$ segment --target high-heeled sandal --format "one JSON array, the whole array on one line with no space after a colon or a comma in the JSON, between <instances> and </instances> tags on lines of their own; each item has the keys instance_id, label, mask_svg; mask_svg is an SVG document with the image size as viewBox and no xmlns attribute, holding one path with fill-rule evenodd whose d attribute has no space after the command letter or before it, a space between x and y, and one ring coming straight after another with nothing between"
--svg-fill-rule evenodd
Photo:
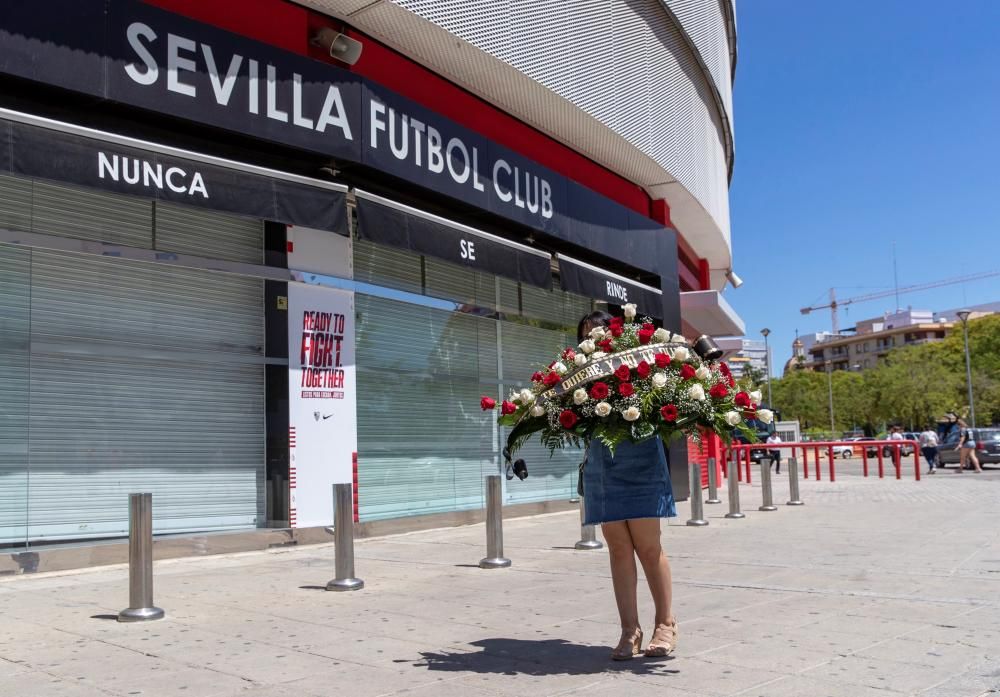
<instances>
[{"instance_id":1,"label":"high-heeled sandal","mask_svg":"<svg viewBox=\"0 0 1000 697\"><path fill-rule=\"evenodd\" d=\"M627 630L623 630L621 638L617 647L612 651L611 658L616 661L622 661L631 660L636 656L642 654L642 645L643 633L641 628L634 630L631 634Z\"/></svg>"},{"instance_id":2,"label":"high-heeled sandal","mask_svg":"<svg viewBox=\"0 0 1000 697\"><path fill-rule=\"evenodd\" d=\"M678 634L676 619L672 618L668 624L658 624L655 629L651 639L645 651L645 656L650 657L664 657L669 655L676 649Z\"/></svg>"}]
</instances>

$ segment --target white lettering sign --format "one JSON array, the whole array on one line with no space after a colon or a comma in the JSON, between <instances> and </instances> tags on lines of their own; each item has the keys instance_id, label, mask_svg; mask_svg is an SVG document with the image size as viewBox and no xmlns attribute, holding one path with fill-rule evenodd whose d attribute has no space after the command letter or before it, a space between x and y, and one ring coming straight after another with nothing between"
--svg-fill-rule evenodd
<instances>
[{"instance_id":1,"label":"white lettering sign","mask_svg":"<svg viewBox=\"0 0 1000 697\"><path fill-rule=\"evenodd\" d=\"M190 196L198 195L207 200L209 196L202 174L197 171L189 173L178 166L170 166L164 170L164 165L134 158L98 152L98 170L99 178L127 184L163 190L164 186L175 193L185 193Z\"/></svg>"},{"instance_id":2,"label":"white lettering sign","mask_svg":"<svg viewBox=\"0 0 1000 697\"><path fill-rule=\"evenodd\" d=\"M345 140L354 140L339 87L328 84L324 102L318 113L308 113L303 95L301 74L292 73L290 82L280 74L277 66L264 62L264 80L261 80L261 62L235 53L220 60L218 51L207 43L199 43L184 36L168 33L166 37L166 89L177 94L197 99L198 89L192 76L200 72L208 73L213 100L220 106L228 107L239 84L240 71L246 66L246 109L249 114L261 115L261 85L263 81L265 117L297 127L324 133L331 127L339 130ZM136 84L148 87L159 82L161 66L152 48L160 38L151 26L140 22L132 22L126 29L126 39L136 58L124 66L124 73ZM220 63L228 66L224 76L219 71Z\"/></svg>"}]
</instances>

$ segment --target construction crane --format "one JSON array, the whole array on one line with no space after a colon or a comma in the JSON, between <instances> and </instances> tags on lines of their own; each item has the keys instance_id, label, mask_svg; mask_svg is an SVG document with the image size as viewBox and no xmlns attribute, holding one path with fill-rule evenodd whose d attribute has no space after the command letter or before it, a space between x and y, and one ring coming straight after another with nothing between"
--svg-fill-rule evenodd
<instances>
[{"instance_id":1,"label":"construction crane","mask_svg":"<svg viewBox=\"0 0 1000 697\"><path fill-rule=\"evenodd\" d=\"M839 327L838 308L849 305L901 294L908 293L993 277L1000 276L1000 270L994 270L932 282L908 286L857 296L843 300L837 300L834 287L830 289L830 302L826 304L801 308L801 314L806 315L814 311L828 308L831 310L832 330L834 334L839 334Z\"/></svg>"}]
</instances>

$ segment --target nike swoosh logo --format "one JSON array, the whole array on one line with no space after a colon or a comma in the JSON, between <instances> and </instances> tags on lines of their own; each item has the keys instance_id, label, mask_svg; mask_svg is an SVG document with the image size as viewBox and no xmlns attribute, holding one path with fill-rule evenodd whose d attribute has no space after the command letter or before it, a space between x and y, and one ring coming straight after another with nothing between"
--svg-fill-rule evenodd
<instances>
[{"instance_id":1,"label":"nike swoosh logo","mask_svg":"<svg viewBox=\"0 0 1000 697\"><path fill-rule=\"evenodd\" d=\"M324 421L332 417L334 415L330 414L332 415L325 415L322 417Z\"/></svg>"}]
</instances>

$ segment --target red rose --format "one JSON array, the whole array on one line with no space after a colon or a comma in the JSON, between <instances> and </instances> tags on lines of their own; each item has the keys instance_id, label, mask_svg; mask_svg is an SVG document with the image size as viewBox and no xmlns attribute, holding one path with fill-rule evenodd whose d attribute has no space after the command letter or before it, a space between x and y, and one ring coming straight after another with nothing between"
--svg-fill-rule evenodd
<instances>
[{"instance_id":1,"label":"red rose","mask_svg":"<svg viewBox=\"0 0 1000 697\"><path fill-rule=\"evenodd\" d=\"M535 371L531 377L531 382L544 382L544 376L540 371Z\"/></svg>"},{"instance_id":2,"label":"red rose","mask_svg":"<svg viewBox=\"0 0 1000 697\"><path fill-rule=\"evenodd\" d=\"M728 383L731 388L735 388L736 386L736 380L730 375L728 378Z\"/></svg>"},{"instance_id":3,"label":"red rose","mask_svg":"<svg viewBox=\"0 0 1000 697\"><path fill-rule=\"evenodd\" d=\"M655 332L655 326L651 323L644 323L641 328L644 331Z\"/></svg>"},{"instance_id":4,"label":"red rose","mask_svg":"<svg viewBox=\"0 0 1000 697\"><path fill-rule=\"evenodd\" d=\"M609 391L607 384L603 382L596 382L591 386L590 395L593 399L600 400L607 398Z\"/></svg>"},{"instance_id":5,"label":"red rose","mask_svg":"<svg viewBox=\"0 0 1000 697\"><path fill-rule=\"evenodd\" d=\"M672 404L669 404L662 407L660 411L661 416L665 421L672 422L676 421L678 414L678 410L676 406Z\"/></svg>"},{"instance_id":6,"label":"red rose","mask_svg":"<svg viewBox=\"0 0 1000 697\"><path fill-rule=\"evenodd\" d=\"M671 360L669 355L665 353L656 353L655 356L655 362L658 368L666 368L669 364Z\"/></svg>"},{"instance_id":7,"label":"red rose","mask_svg":"<svg viewBox=\"0 0 1000 697\"><path fill-rule=\"evenodd\" d=\"M757 413L755 409L748 409L743 411L743 415L745 419L750 420L756 419Z\"/></svg>"},{"instance_id":8,"label":"red rose","mask_svg":"<svg viewBox=\"0 0 1000 697\"><path fill-rule=\"evenodd\" d=\"M554 372L549 372L545 377L543 382L547 387L552 387L558 384L560 380L560 375Z\"/></svg>"},{"instance_id":9,"label":"red rose","mask_svg":"<svg viewBox=\"0 0 1000 697\"><path fill-rule=\"evenodd\" d=\"M623 335L624 330L622 325L613 325L610 327L610 331L613 337L617 338Z\"/></svg>"},{"instance_id":10,"label":"red rose","mask_svg":"<svg viewBox=\"0 0 1000 697\"><path fill-rule=\"evenodd\" d=\"M731 372L727 364L724 362L719 364L719 369L722 374L727 377L731 376Z\"/></svg>"},{"instance_id":11,"label":"red rose","mask_svg":"<svg viewBox=\"0 0 1000 697\"><path fill-rule=\"evenodd\" d=\"M617 368L614 373L615 377L622 381L626 381L629 380L631 373L629 366L625 364L623 364Z\"/></svg>"},{"instance_id":12,"label":"red rose","mask_svg":"<svg viewBox=\"0 0 1000 697\"><path fill-rule=\"evenodd\" d=\"M751 405L751 400L749 394L743 391L737 393L734 397L734 401L735 405L741 408L749 408Z\"/></svg>"},{"instance_id":13,"label":"red rose","mask_svg":"<svg viewBox=\"0 0 1000 697\"><path fill-rule=\"evenodd\" d=\"M649 377L651 370L651 366L645 361L640 361L636 368L636 371L640 378L644 379Z\"/></svg>"},{"instance_id":14,"label":"red rose","mask_svg":"<svg viewBox=\"0 0 1000 697\"><path fill-rule=\"evenodd\" d=\"M608 338L601 341L597 342L597 346L606 353L612 352L613 348L613 343L612 339Z\"/></svg>"},{"instance_id":15,"label":"red rose","mask_svg":"<svg viewBox=\"0 0 1000 697\"><path fill-rule=\"evenodd\" d=\"M562 358L569 361L573 361L576 355L575 351L571 348L566 348L562 353Z\"/></svg>"},{"instance_id":16,"label":"red rose","mask_svg":"<svg viewBox=\"0 0 1000 697\"><path fill-rule=\"evenodd\" d=\"M629 382L624 382L619 384L618 389L619 393L624 397L629 397L633 395L635 391L633 385Z\"/></svg>"},{"instance_id":17,"label":"red rose","mask_svg":"<svg viewBox=\"0 0 1000 697\"><path fill-rule=\"evenodd\" d=\"M481 409L485 411L494 409L496 405L495 400L487 396L482 396L480 403Z\"/></svg>"},{"instance_id":18,"label":"red rose","mask_svg":"<svg viewBox=\"0 0 1000 697\"><path fill-rule=\"evenodd\" d=\"M624 322L623 318L619 317L612 317L609 323L609 327L619 326L619 327L623 326Z\"/></svg>"},{"instance_id":19,"label":"red rose","mask_svg":"<svg viewBox=\"0 0 1000 697\"><path fill-rule=\"evenodd\" d=\"M504 400L501 404L501 414L506 415L512 414L516 412L517 407L510 401Z\"/></svg>"},{"instance_id":20,"label":"red rose","mask_svg":"<svg viewBox=\"0 0 1000 697\"><path fill-rule=\"evenodd\" d=\"M709 390L709 394L714 398L721 399L727 396L729 392L728 387L722 383L718 383Z\"/></svg>"},{"instance_id":21,"label":"red rose","mask_svg":"<svg viewBox=\"0 0 1000 697\"><path fill-rule=\"evenodd\" d=\"M681 368L680 373L681 377L685 380L693 379L696 375L695 369L689 364L684 364Z\"/></svg>"},{"instance_id":22,"label":"red rose","mask_svg":"<svg viewBox=\"0 0 1000 697\"><path fill-rule=\"evenodd\" d=\"M644 345L649 344L656 330L650 329L651 330L644 329L640 329L637 334L640 344Z\"/></svg>"},{"instance_id":23,"label":"red rose","mask_svg":"<svg viewBox=\"0 0 1000 697\"><path fill-rule=\"evenodd\" d=\"M566 409L561 412L559 416L560 424L566 429L570 429L577 423L578 419L577 415L572 410Z\"/></svg>"}]
</instances>

